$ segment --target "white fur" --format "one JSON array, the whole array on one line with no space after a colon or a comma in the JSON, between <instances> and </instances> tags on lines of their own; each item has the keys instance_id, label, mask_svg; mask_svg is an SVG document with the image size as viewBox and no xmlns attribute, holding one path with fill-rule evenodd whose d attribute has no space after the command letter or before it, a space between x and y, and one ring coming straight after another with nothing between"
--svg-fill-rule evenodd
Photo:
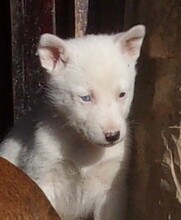
<instances>
[{"instance_id":1,"label":"white fur","mask_svg":"<svg viewBox=\"0 0 181 220\"><path fill-rule=\"evenodd\" d=\"M124 218L126 195L126 183L127 169L129 158L129 153L127 145L128 138L127 123L127 119L133 97L136 72L135 67L140 51L145 32L144 26L138 25L126 32L114 35L91 35L76 39L63 40L53 35L45 34L41 37L38 49L41 64L47 71L49 75L49 86L48 95L51 100L51 103L56 110L55 114L46 113L44 118L35 126L33 139L28 141L17 147L18 143L9 141L9 145L15 145L16 150L6 157L8 159L25 171L41 188L45 193L63 220L72 220L84 218L90 215L94 215L95 220L116 220ZM120 135L115 141L109 141L104 134L120 131ZM12 154L16 159L19 152L21 150L20 161L12 158ZM34 143L31 151L26 150L32 142ZM87 102L81 98L85 96L91 99ZM120 93L124 93L123 97L119 97ZM7 154L11 150L7 146ZM6 154L1 153L2 157Z\"/></svg>"},{"instance_id":2,"label":"white fur","mask_svg":"<svg viewBox=\"0 0 181 220\"><path fill-rule=\"evenodd\" d=\"M21 149L20 144L20 143L13 138L10 138L8 139L4 141L3 141L1 149L2 153L1 154L2 157L10 161L12 162L10 163L17 164L18 162L18 156Z\"/></svg>"}]
</instances>

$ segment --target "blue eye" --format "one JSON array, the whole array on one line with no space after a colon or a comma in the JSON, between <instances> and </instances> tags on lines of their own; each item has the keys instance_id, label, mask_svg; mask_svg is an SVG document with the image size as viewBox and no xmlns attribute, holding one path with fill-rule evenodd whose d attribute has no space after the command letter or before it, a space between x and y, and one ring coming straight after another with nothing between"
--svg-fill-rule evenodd
<instances>
[{"instance_id":1,"label":"blue eye","mask_svg":"<svg viewBox=\"0 0 181 220\"><path fill-rule=\"evenodd\" d=\"M92 100L90 95L85 95L87 96L80 96L81 99L85 102L90 102Z\"/></svg>"}]
</instances>

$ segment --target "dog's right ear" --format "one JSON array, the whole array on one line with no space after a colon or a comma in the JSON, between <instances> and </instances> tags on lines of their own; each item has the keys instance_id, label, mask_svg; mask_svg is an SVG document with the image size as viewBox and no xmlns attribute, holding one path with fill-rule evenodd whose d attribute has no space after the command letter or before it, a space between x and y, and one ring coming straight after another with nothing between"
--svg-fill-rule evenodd
<instances>
[{"instance_id":1,"label":"dog's right ear","mask_svg":"<svg viewBox=\"0 0 181 220\"><path fill-rule=\"evenodd\" d=\"M46 69L49 72L53 71L55 69L58 64L60 68L64 66L67 63L69 58L67 52L66 45L65 41L54 35L50 34L43 34L40 39L38 47L38 53L42 67Z\"/></svg>"}]
</instances>

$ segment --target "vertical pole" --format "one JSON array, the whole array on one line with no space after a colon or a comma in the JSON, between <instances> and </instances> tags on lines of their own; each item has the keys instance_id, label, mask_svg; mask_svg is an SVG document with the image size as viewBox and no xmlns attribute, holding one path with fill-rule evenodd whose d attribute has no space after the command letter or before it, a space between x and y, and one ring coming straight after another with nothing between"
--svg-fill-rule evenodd
<instances>
[{"instance_id":1,"label":"vertical pole","mask_svg":"<svg viewBox=\"0 0 181 220\"><path fill-rule=\"evenodd\" d=\"M78 37L83 36L85 34L87 27L88 10L88 0L74 0L75 2L74 1L75 9L75 36Z\"/></svg>"}]
</instances>

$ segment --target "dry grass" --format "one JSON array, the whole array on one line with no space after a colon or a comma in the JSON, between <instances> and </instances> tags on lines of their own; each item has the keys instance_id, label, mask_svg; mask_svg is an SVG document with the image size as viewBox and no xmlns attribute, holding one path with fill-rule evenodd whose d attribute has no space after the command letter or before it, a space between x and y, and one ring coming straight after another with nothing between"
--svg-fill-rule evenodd
<instances>
[{"instance_id":1,"label":"dry grass","mask_svg":"<svg viewBox=\"0 0 181 220\"><path fill-rule=\"evenodd\" d=\"M174 146L174 149L169 147L169 143L166 137L165 138L164 132L162 132L162 136L163 142L167 152L168 152L167 156L164 159L166 164L169 166L171 173L176 189L176 197L178 200L180 204L181 202L181 184L178 179L175 169L175 164L178 164L180 173L181 175L181 122L179 126L170 126L169 129L178 129L179 133L178 137L177 137L173 134L171 134L171 138L173 142ZM178 154L178 161L175 161L174 156L174 151L175 149L177 156Z\"/></svg>"}]
</instances>

